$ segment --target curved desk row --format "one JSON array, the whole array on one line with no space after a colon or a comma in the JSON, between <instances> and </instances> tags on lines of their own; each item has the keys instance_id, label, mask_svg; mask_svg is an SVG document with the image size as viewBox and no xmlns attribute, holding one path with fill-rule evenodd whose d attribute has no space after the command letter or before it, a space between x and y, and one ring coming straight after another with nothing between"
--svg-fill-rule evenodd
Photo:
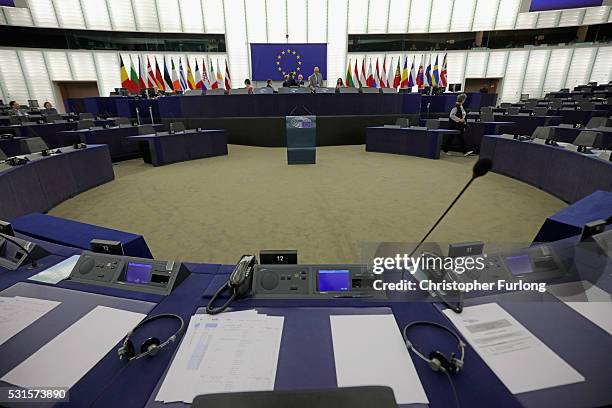
<instances>
[{"instance_id":1,"label":"curved desk row","mask_svg":"<svg viewBox=\"0 0 612 408\"><path fill-rule=\"evenodd\" d=\"M79 122L73 121L72 122L56 123L39 123L24 125L16 125L0 126L0 133L10 133L17 137L23 137L27 138L34 137L41 137L50 148L58 148L63 146L67 146L80 141L78 137L68 139L64 136L60 132L76 130ZM111 125L115 122L108 120L95 120L94 125L99 126ZM23 152L19 152L18 154L23 154Z\"/></svg>"},{"instance_id":2,"label":"curved desk row","mask_svg":"<svg viewBox=\"0 0 612 408\"><path fill-rule=\"evenodd\" d=\"M588 130L597 132L601 133L601 137L600 144L594 147L608 149L612 146L612 127L589 128L591 129L577 128L572 128L557 126L551 126L555 129L554 134L555 140L559 142L569 143L573 143L578 135L584 130Z\"/></svg>"},{"instance_id":3,"label":"curved desk row","mask_svg":"<svg viewBox=\"0 0 612 408\"><path fill-rule=\"evenodd\" d=\"M464 370L453 378L461 406L540 407L544 401L557 407L604 406L612 403L612 396L609 392L609 379L612 375L612 366L603 363L606 353L612 346L612 336L549 294L536 294L541 303L526 302L522 293L507 293L468 300L468 305L485 302L499 302L510 314L584 376L584 382L512 395L469 344L467 345ZM0 377L5 374L92 309L99 305L146 314L175 313L187 321L227 279L232 266L213 264L186 264L191 274L171 294L165 297L66 281L53 286L25 280L40 271L24 268L14 271L0 270L0 296L22 296L61 301L61 305L0 346ZM256 308L262 313L285 316L275 386L277 390L337 387L333 349L329 327L329 314L361 314L360 309L386 307L393 314L399 328L414 320L425 320L450 325L438 306L429 302L379 301L363 299L291 300L244 299L234 304L238 310ZM107 350L98 363L71 387L69 407L179 407L185 404L162 404L154 398L185 332L179 335L176 343L154 357L126 363L117 357L118 344ZM447 382L439 373L432 372L428 364L410 354L432 408L453 406L453 398ZM456 342L443 332L424 330L413 333L415 343L429 345L448 354L456 348ZM158 320L134 335L134 343L139 344L148 337L165 338L176 330L176 322L169 320ZM40 262L49 267L79 251L38 241L53 254ZM612 277L605 275L595 283L607 292L612 292ZM553 244L566 248L575 246L575 238ZM574 255L575 251L565 251L567 257L585 256L584 252ZM582 268L594 268L583 262L576 262ZM544 323L563 320L563 325Z\"/></svg>"},{"instance_id":4,"label":"curved desk row","mask_svg":"<svg viewBox=\"0 0 612 408\"><path fill-rule=\"evenodd\" d=\"M75 150L71 147L63 147L61 154L43 157L39 154L28 155L30 162L24 165L13 167L6 165L0 165L0 219L9 220L16 217L34 212L45 212L65 200L89 189L115 179L108 147L104 145L94 145L83 149Z\"/></svg>"},{"instance_id":5,"label":"curved desk row","mask_svg":"<svg viewBox=\"0 0 612 408\"><path fill-rule=\"evenodd\" d=\"M569 203L577 201L599 190L612 191L612 162L606 161L593 156L583 154L560 147L549 146L535 142L523 142L504 136L486 135L481 146L480 156L492 159L493 163L493 171L525 182L541 189Z\"/></svg>"}]
</instances>

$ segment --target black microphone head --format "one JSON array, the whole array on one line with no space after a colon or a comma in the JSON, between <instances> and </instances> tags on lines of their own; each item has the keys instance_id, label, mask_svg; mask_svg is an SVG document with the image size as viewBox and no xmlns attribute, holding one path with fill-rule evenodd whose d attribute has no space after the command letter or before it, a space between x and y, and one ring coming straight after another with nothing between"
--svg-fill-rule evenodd
<instances>
[{"instance_id":1,"label":"black microphone head","mask_svg":"<svg viewBox=\"0 0 612 408\"><path fill-rule=\"evenodd\" d=\"M473 177L475 178L483 176L488 173L491 169L493 164L491 159L485 158L480 158L476 163L473 168Z\"/></svg>"}]
</instances>

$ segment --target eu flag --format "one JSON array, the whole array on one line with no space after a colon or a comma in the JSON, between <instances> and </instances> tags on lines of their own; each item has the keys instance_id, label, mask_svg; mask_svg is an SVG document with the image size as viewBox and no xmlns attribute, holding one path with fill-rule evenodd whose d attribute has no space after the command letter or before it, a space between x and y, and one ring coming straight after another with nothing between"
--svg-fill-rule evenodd
<instances>
[{"instance_id":1,"label":"eu flag","mask_svg":"<svg viewBox=\"0 0 612 408\"><path fill-rule=\"evenodd\" d=\"M252 80L263 81L269 79L278 81L283 80L284 75L290 72L294 72L296 76L300 74L304 75L304 82L312 74L315 66L318 66L324 81L326 77L327 53L327 44L259 44L251 43Z\"/></svg>"}]
</instances>

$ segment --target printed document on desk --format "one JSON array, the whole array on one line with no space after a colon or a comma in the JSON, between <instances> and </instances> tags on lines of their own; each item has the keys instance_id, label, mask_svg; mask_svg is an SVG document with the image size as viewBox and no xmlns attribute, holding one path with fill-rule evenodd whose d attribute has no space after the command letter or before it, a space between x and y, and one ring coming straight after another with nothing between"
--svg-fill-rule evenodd
<instances>
[{"instance_id":1,"label":"printed document on desk","mask_svg":"<svg viewBox=\"0 0 612 408\"><path fill-rule=\"evenodd\" d=\"M144 314L101 306L97 306L84 316L42 347L16 367L2 377L1 380L24 388L43 387L49 388L53 387L70 388L93 367L135 326L144 318Z\"/></svg>"},{"instance_id":2,"label":"printed document on desk","mask_svg":"<svg viewBox=\"0 0 612 408\"><path fill-rule=\"evenodd\" d=\"M62 302L16 296L17 297L0 297L0 345L14 336L43 316Z\"/></svg>"},{"instance_id":3,"label":"printed document on desk","mask_svg":"<svg viewBox=\"0 0 612 408\"><path fill-rule=\"evenodd\" d=\"M185 335L156 397L156 401L191 403L196 395L227 392L254 391L269 391L274 389L284 318L277 316L268 316L252 311L219 314L218 315L198 314L192 316Z\"/></svg>"},{"instance_id":4,"label":"printed document on desk","mask_svg":"<svg viewBox=\"0 0 612 408\"><path fill-rule=\"evenodd\" d=\"M496 303L489 303L464 308L462 313L458 314L448 309L444 310L445 314L471 346L511 392L516 394L575 383L585 381L584 377L528 330L509 313Z\"/></svg>"}]
</instances>

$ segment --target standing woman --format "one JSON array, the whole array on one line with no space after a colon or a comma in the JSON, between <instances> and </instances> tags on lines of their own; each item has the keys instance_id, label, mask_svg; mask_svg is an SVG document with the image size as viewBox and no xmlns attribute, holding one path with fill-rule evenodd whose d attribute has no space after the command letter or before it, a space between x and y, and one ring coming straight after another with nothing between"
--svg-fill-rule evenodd
<instances>
[{"instance_id":1,"label":"standing woman","mask_svg":"<svg viewBox=\"0 0 612 408\"><path fill-rule=\"evenodd\" d=\"M451 129L459 131L459 134L450 134L441 150L448 154L449 147L457 136L461 147L461 152L467 157L474 152L472 150L468 151L464 139L464 134L467 127L466 117L466 113L463 105L467 97L468 96L463 93L459 95L458 94L456 103L449 114Z\"/></svg>"}]
</instances>

